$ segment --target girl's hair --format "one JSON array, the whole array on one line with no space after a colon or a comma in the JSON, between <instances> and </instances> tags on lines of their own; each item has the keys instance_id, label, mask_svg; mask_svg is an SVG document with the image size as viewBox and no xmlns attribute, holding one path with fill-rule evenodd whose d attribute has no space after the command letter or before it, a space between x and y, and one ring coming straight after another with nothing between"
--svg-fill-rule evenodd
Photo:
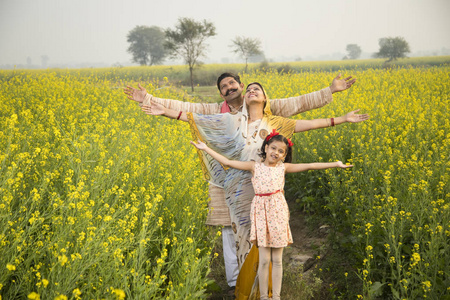
<instances>
[{"instance_id":1,"label":"girl's hair","mask_svg":"<svg viewBox=\"0 0 450 300\"><path fill-rule=\"evenodd\" d=\"M284 160L284 162L289 163L292 161L292 148L293 147L289 146L289 142L287 138L281 135L276 135L272 137L269 140L265 139L260 150L259 156L260 155L264 161L266 158L265 146L270 144L275 141L280 141L286 144L287 150L286 156Z\"/></svg>"}]
</instances>

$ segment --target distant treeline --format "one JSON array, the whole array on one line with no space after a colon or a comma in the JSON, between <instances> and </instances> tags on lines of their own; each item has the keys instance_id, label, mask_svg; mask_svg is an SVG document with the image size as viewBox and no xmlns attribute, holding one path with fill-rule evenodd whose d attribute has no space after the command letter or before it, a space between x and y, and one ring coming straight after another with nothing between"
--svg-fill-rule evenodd
<instances>
[{"instance_id":1,"label":"distant treeline","mask_svg":"<svg viewBox=\"0 0 450 300\"><path fill-rule=\"evenodd\" d=\"M384 68L388 69L397 68L425 68L450 64L450 56L433 56L431 57L417 57L400 59L394 62L387 63L384 59L325 61L274 62L250 63L248 66L248 73L265 70L273 72L286 73L320 72L324 71L335 72L350 70L380 69ZM181 85L189 85L189 71L187 66L183 65L161 65L157 66L118 67L104 68L93 68L79 69L75 72L81 76L95 75L99 78L112 80L119 79L122 81L125 77L130 81L143 82L158 79L162 80L165 76L172 84ZM194 76L195 85L206 86L215 85L218 75L225 72L229 72L241 74L244 72L245 64L204 64L198 68ZM53 72L65 74L69 70L74 75L74 69L48 69L49 72ZM0 71L0 78L5 77L9 77L19 70L9 71ZM26 72L34 73L34 70L26 70Z\"/></svg>"}]
</instances>

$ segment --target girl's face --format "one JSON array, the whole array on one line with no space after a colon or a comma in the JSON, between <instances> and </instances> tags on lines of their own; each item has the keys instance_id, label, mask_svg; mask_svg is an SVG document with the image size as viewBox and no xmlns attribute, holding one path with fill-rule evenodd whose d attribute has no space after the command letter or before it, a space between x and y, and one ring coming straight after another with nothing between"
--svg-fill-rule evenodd
<instances>
[{"instance_id":1,"label":"girl's face","mask_svg":"<svg viewBox=\"0 0 450 300\"><path fill-rule=\"evenodd\" d=\"M276 164L287 156L287 146L284 142L280 141L274 141L265 146L266 157L266 161L271 165Z\"/></svg>"},{"instance_id":2,"label":"girl's face","mask_svg":"<svg viewBox=\"0 0 450 300\"><path fill-rule=\"evenodd\" d=\"M257 102L264 103L266 100L266 98L263 91L260 86L256 84L251 84L253 85L248 86L246 91L244 97L247 103L248 104L249 104L253 102Z\"/></svg>"}]
</instances>

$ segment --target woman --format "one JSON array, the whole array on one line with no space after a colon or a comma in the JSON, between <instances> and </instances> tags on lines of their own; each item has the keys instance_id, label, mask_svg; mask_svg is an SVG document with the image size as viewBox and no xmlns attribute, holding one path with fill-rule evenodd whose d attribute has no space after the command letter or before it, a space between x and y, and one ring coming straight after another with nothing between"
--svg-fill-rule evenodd
<instances>
[{"instance_id":1,"label":"woman","mask_svg":"<svg viewBox=\"0 0 450 300\"><path fill-rule=\"evenodd\" d=\"M343 124L347 122L355 123L365 121L370 117L366 114L359 115L354 111L340 117L328 119L302 120L292 120L277 116L273 116L270 110L270 103L261 84L255 82L248 85L244 97L245 104L242 111L234 114L204 115L173 111L155 103L150 106L141 106L144 112L151 115L163 115L167 117L184 121L189 121L194 141L200 140L204 142L217 152L232 160L251 161L260 161L258 151L267 135L274 129L282 135L288 138L292 137L293 133ZM252 174L247 171L232 169L225 170L220 164L203 151L198 151L202 163L205 179L214 184L224 187L235 237L238 259L241 270L240 277L249 278L242 273L242 266L252 246L250 239L250 208L254 193L251 181ZM236 293L248 294L237 286Z\"/></svg>"}]
</instances>

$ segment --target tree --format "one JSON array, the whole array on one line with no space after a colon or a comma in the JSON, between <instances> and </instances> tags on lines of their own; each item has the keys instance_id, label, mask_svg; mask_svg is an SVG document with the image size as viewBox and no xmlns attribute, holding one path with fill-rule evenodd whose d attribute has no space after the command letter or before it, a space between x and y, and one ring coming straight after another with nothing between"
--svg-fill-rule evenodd
<instances>
[{"instance_id":1,"label":"tree","mask_svg":"<svg viewBox=\"0 0 450 300\"><path fill-rule=\"evenodd\" d=\"M360 47L356 44L349 44L346 46L347 56L344 57L344 59L357 59L360 57L361 53L362 52Z\"/></svg>"},{"instance_id":2,"label":"tree","mask_svg":"<svg viewBox=\"0 0 450 300\"><path fill-rule=\"evenodd\" d=\"M128 51L132 54L133 58L133 62L139 63L141 65L153 65L161 63L164 59L167 54L164 47L165 37L164 31L160 28L156 26L149 27L147 26L137 26L129 32L127 36L127 40L130 44Z\"/></svg>"},{"instance_id":3,"label":"tree","mask_svg":"<svg viewBox=\"0 0 450 300\"><path fill-rule=\"evenodd\" d=\"M168 28L165 32L167 40L165 44L166 48L170 51L173 58L181 57L189 67L192 92L194 91L193 76L194 68L202 62L198 61L201 57L205 57L207 44L206 43L206 39L216 35L215 27L212 23L205 20L198 22L189 18L180 18L174 30Z\"/></svg>"},{"instance_id":4,"label":"tree","mask_svg":"<svg viewBox=\"0 0 450 300\"><path fill-rule=\"evenodd\" d=\"M43 67L45 68L47 65L49 60L49 56L47 55L41 55L42 68Z\"/></svg>"},{"instance_id":5,"label":"tree","mask_svg":"<svg viewBox=\"0 0 450 300\"><path fill-rule=\"evenodd\" d=\"M384 58L390 58L386 61L389 62L395 60L399 58L406 57L406 53L409 53L410 51L409 45L403 37L397 37L393 38L388 36L387 38L383 38L379 39L379 43L380 47L379 52L375 53L373 57Z\"/></svg>"},{"instance_id":6,"label":"tree","mask_svg":"<svg viewBox=\"0 0 450 300\"><path fill-rule=\"evenodd\" d=\"M232 42L233 44L229 46L232 47L232 52L233 52L240 55L240 56L244 58L246 64L245 68L245 72L247 72L248 64L248 59L253 56L262 55L263 53L261 49L261 44L260 40L251 38L241 37L237 36Z\"/></svg>"}]
</instances>

